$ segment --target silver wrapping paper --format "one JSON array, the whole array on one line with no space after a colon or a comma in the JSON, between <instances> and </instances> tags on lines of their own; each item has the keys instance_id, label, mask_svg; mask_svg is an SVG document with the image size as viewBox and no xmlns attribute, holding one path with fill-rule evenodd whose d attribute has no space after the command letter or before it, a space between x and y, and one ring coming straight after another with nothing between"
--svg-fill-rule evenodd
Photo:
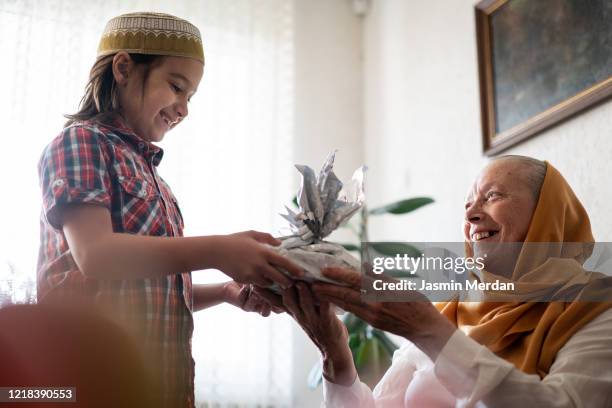
<instances>
[{"instance_id":1,"label":"silver wrapping paper","mask_svg":"<svg viewBox=\"0 0 612 408\"><path fill-rule=\"evenodd\" d=\"M302 174L301 186L297 198L299 208L297 212L286 207L287 214L281 214L290 224L292 235L282 237L282 243L280 247L275 248L280 254L288 258L306 271L304 280L309 281L321 280L330 281L321 274L322 269L329 267L341 267L359 270L361 266L359 260L338 244L325 241L324 238L346 222L361 209L365 201L364 186L364 174L367 168L363 165L355 171L351 181L345 186L334 173L333 168L336 150L329 155L318 175L310 167L302 165L296 165L297 170Z\"/></svg>"}]
</instances>

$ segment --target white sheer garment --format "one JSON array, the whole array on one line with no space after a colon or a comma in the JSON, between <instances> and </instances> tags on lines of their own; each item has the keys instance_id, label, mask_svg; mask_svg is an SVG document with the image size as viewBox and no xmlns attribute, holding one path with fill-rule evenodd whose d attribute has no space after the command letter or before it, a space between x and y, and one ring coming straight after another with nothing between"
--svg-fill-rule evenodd
<instances>
[{"instance_id":1,"label":"white sheer garment","mask_svg":"<svg viewBox=\"0 0 612 408\"><path fill-rule=\"evenodd\" d=\"M325 381L323 407L368 408L409 408L493 407L497 408L534 407L566 408L571 407L612 407L612 309L609 309L585 326L573 336L558 353L548 375L542 381L538 375L527 375L459 331L454 333L434 363L410 342L395 352L392 365L373 392L357 379L352 386L344 387Z\"/></svg>"},{"instance_id":2,"label":"white sheer garment","mask_svg":"<svg viewBox=\"0 0 612 408\"><path fill-rule=\"evenodd\" d=\"M0 75L3 81L0 109L3 113L2 157L0 168L3 195L0 204L3 232L0 236L0 290L14 291L6 281L34 283L38 241L40 198L36 166L43 148L63 128L63 114L75 112L94 60L99 37L108 19L121 13L137 11L160 11L186 18L199 27L203 37L206 60L203 80L189 107L189 117L167 136L161 147L166 151L159 170L179 200L186 225L185 235L208 235L254 229L275 232L283 223L278 214L294 193L296 180L292 166L293 58L293 13L291 0L192 0L176 2L164 0L45 0L0 1ZM291 324L286 318L267 319L222 306L195 314L193 352L196 363L196 399L198 404L217 407L286 406L291 405ZM194 283L226 279L214 271L194 272ZM17 293L0 294L0 300L18 301L31 297L26 288Z\"/></svg>"}]
</instances>

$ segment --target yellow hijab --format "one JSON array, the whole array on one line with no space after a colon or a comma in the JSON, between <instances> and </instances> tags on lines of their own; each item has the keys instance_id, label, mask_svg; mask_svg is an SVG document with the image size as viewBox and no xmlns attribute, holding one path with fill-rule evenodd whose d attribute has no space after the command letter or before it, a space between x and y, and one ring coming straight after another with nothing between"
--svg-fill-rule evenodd
<instances>
[{"instance_id":1,"label":"yellow hijab","mask_svg":"<svg viewBox=\"0 0 612 408\"><path fill-rule=\"evenodd\" d=\"M537 374L542 378L547 375L558 351L562 348L569 338L595 317L612 306L612 302L587 302L583 301L557 302L462 302L454 301L435 305L439 311L472 338L526 373ZM591 273L584 270L581 265L592 251L593 238L588 215L568 184L554 167L547 163L547 168L537 205L532 218L525 242L545 242L549 243L576 242L586 243L579 252L576 245L570 245L569 250L562 245L554 245L546 251L546 256L555 258L546 260L531 253L527 256L523 247L520 254L511 281L518 283L521 293L539 290L542 286L541 282L558 282L558 290L565 290L581 283L583 291L605 291L605 285ZM493 275L485 273L483 279L488 280Z\"/></svg>"}]
</instances>

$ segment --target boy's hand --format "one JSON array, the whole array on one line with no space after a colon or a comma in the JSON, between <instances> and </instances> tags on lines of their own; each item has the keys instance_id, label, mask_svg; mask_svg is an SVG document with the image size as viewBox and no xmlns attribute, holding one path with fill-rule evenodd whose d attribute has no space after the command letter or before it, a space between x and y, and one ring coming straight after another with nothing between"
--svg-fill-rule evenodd
<instances>
[{"instance_id":1,"label":"boy's hand","mask_svg":"<svg viewBox=\"0 0 612 408\"><path fill-rule=\"evenodd\" d=\"M255 231L248 231L229 235L219 236L215 250L214 266L222 271L238 283L250 283L262 287L269 287L276 283L285 288L291 285L291 279L276 268L281 268L285 270L291 275L297 278L302 277L304 273L302 269L289 260L276 253L264 244L277 246L281 243L269 234Z\"/></svg>"},{"instance_id":2,"label":"boy's hand","mask_svg":"<svg viewBox=\"0 0 612 408\"><path fill-rule=\"evenodd\" d=\"M244 285L231 281L224 285L225 297L226 302L231 304L247 312L255 312L265 317L269 316L271 311L275 313L282 313L284 310L272 305L255 291L253 285Z\"/></svg>"}]
</instances>

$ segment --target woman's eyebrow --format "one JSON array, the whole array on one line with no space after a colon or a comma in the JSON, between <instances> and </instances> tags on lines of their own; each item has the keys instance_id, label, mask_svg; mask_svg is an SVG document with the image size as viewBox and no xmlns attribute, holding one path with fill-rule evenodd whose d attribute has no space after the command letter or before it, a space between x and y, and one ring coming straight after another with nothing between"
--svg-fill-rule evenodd
<instances>
[{"instance_id":1,"label":"woman's eyebrow","mask_svg":"<svg viewBox=\"0 0 612 408\"><path fill-rule=\"evenodd\" d=\"M502 190L503 188L503 186L496 182L491 182L482 186L482 187L480 190L484 192L487 192L491 190Z\"/></svg>"}]
</instances>

